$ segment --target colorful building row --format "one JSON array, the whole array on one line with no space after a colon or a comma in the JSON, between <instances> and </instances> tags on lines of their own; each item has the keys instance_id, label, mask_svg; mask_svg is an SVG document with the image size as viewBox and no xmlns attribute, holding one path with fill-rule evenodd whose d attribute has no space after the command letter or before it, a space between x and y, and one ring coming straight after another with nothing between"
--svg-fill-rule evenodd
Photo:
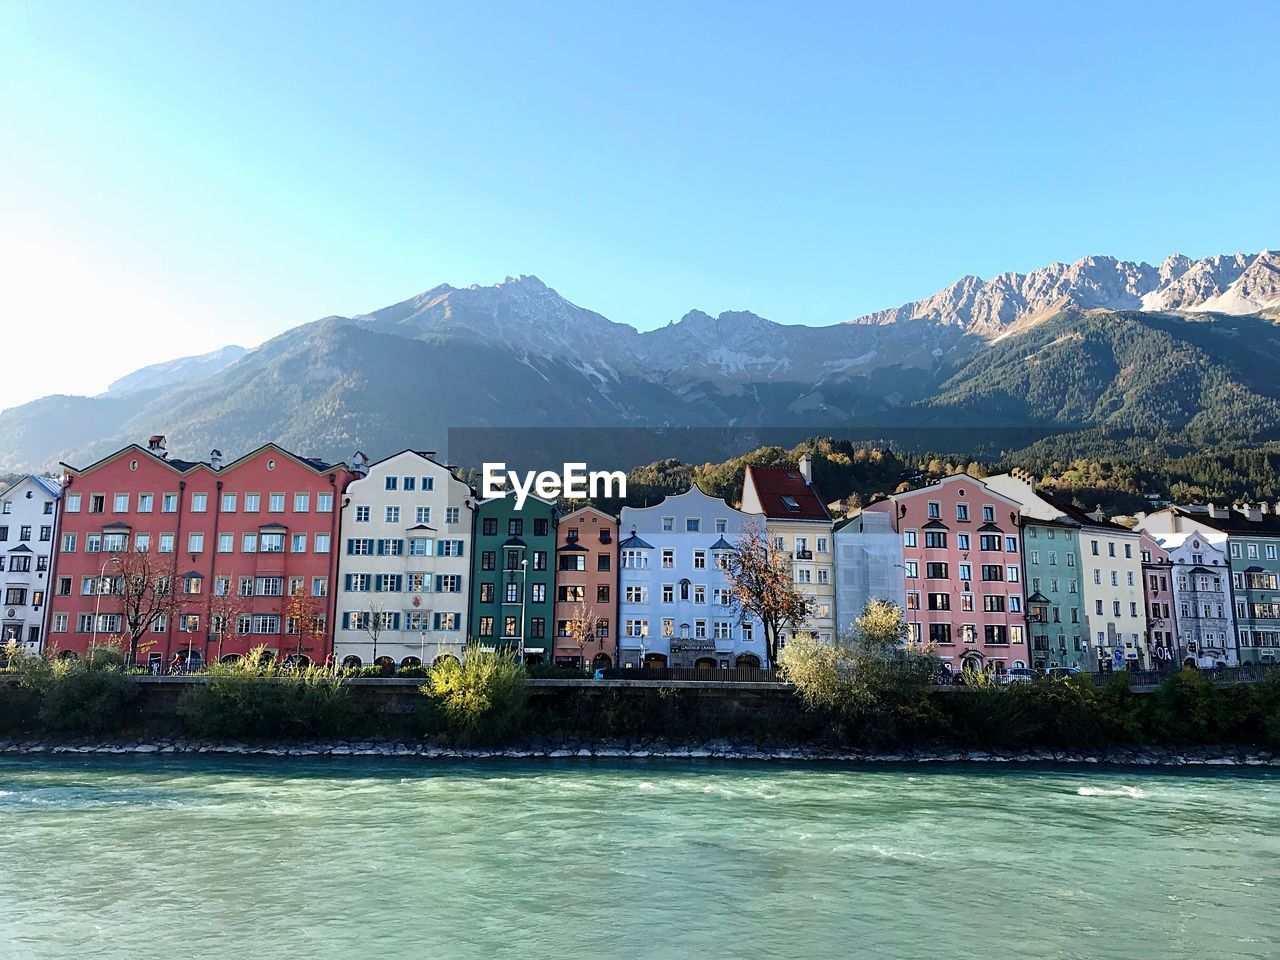
<instances>
[{"instance_id":1,"label":"colorful building row","mask_svg":"<svg viewBox=\"0 0 1280 960\"><path fill-rule=\"evenodd\" d=\"M652 506L623 508L618 518L589 506L564 515L554 503L531 496L518 511L513 496L484 500L432 453L406 450L371 465L361 453L348 464L297 456L271 443L229 463L216 450L203 462L169 458L162 435L81 468L66 466L61 482L29 476L0 495L1 642L75 654L134 633L139 662L194 665L264 646L275 657L349 665L427 663L462 652L468 642L517 650L524 659L595 668L618 665L711 668L768 665L762 624L737 614L722 565L748 527L757 526L791 566L795 586L811 600L812 617L791 633L829 641L850 626L870 599L889 599L904 608L910 640L930 644L953 670L1068 666L1086 670L1275 661L1280 654L1280 518L1267 507L1175 507L1138 518L1133 529L1077 508L1018 472L980 479L960 474L874 502L836 523L814 485L809 456L793 466L747 467L740 509L695 487ZM172 600L140 629L126 589L139 551Z\"/></svg>"}]
</instances>

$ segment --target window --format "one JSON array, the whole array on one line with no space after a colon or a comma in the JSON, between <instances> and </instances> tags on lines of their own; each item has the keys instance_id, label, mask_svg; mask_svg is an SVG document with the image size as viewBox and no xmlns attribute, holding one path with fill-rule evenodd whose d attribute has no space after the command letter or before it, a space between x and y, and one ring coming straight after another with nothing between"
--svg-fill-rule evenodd
<instances>
[{"instance_id":1,"label":"window","mask_svg":"<svg viewBox=\"0 0 1280 960\"><path fill-rule=\"evenodd\" d=\"M417 506L415 509L415 523L422 525L430 525L431 521L431 508L428 506Z\"/></svg>"},{"instance_id":2,"label":"window","mask_svg":"<svg viewBox=\"0 0 1280 960\"><path fill-rule=\"evenodd\" d=\"M523 520L519 518L509 518L508 523L508 537L518 537L523 535Z\"/></svg>"},{"instance_id":3,"label":"window","mask_svg":"<svg viewBox=\"0 0 1280 960\"><path fill-rule=\"evenodd\" d=\"M414 491L416 488L416 482L417 478L414 476L406 476L402 478L402 489L406 491Z\"/></svg>"},{"instance_id":4,"label":"window","mask_svg":"<svg viewBox=\"0 0 1280 960\"><path fill-rule=\"evenodd\" d=\"M305 513L309 511L310 497L308 493L295 493L294 498L294 504L293 508L295 513Z\"/></svg>"},{"instance_id":5,"label":"window","mask_svg":"<svg viewBox=\"0 0 1280 960\"><path fill-rule=\"evenodd\" d=\"M328 533L318 533L314 535L314 553L321 554L326 554L330 552L331 546L331 535Z\"/></svg>"},{"instance_id":6,"label":"window","mask_svg":"<svg viewBox=\"0 0 1280 960\"><path fill-rule=\"evenodd\" d=\"M244 508L245 512L255 513L260 511L260 494L256 493L246 493L244 496Z\"/></svg>"},{"instance_id":7,"label":"window","mask_svg":"<svg viewBox=\"0 0 1280 960\"><path fill-rule=\"evenodd\" d=\"M649 625L647 619L626 619L624 623L624 636L630 638L644 638L648 637L648 629Z\"/></svg>"},{"instance_id":8,"label":"window","mask_svg":"<svg viewBox=\"0 0 1280 960\"><path fill-rule=\"evenodd\" d=\"M931 531L925 531L925 547L933 549L945 548L947 545L947 535L945 531Z\"/></svg>"},{"instance_id":9,"label":"window","mask_svg":"<svg viewBox=\"0 0 1280 960\"><path fill-rule=\"evenodd\" d=\"M934 501L929 501L927 505L927 514L930 519L939 519L941 516L941 506L940 502Z\"/></svg>"},{"instance_id":10,"label":"window","mask_svg":"<svg viewBox=\"0 0 1280 960\"><path fill-rule=\"evenodd\" d=\"M191 509L193 513L202 513L207 512L207 493L197 492L192 494L191 505Z\"/></svg>"},{"instance_id":11,"label":"window","mask_svg":"<svg viewBox=\"0 0 1280 960\"><path fill-rule=\"evenodd\" d=\"M93 494L90 496L89 509L89 513L102 513L105 509L105 494ZM6 514L11 512L11 502L5 500L4 507L4 511Z\"/></svg>"},{"instance_id":12,"label":"window","mask_svg":"<svg viewBox=\"0 0 1280 960\"><path fill-rule=\"evenodd\" d=\"M926 578L931 579L948 579L948 564L944 562L928 562L926 565Z\"/></svg>"},{"instance_id":13,"label":"window","mask_svg":"<svg viewBox=\"0 0 1280 960\"><path fill-rule=\"evenodd\" d=\"M918 562L914 560L909 560L904 562L905 574L906 578L918 578Z\"/></svg>"},{"instance_id":14,"label":"window","mask_svg":"<svg viewBox=\"0 0 1280 960\"><path fill-rule=\"evenodd\" d=\"M173 553L175 548L175 536L171 533L161 533L159 539L159 552L164 553Z\"/></svg>"},{"instance_id":15,"label":"window","mask_svg":"<svg viewBox=\"0 0 1280 960\"><path fill-rule=\"evenodd\" d=\"M496 518L484 518L482 521L482 534L486 536L497 536L497 522Z\"/></svg>"},{"instance_id":16,"label":"window","mask_svg":"<svg viewBox=\"0 0 1280 960\"><path fill-rule=\"evenodd\" d=\"M236 493L224 493L222 496L222 512L227 513L233 513L236 511L237 497Z\"/></svg>"},{"instance_id":17,"label":"window","mask_svg":"<svg viewBox=\"0 0 1280 960\"><path fill-rule=\"evenodd\" d=\"M269 512L276 513L282 513L285 509L285 493L271 493L269 496Z\"/></svg>"},{"instance_id":18,"label":"window","mask_svg":"<svg viewBox=\"0 0 1280 960\"><path fill-rule=\"evenodd\" d=\"M167 513L176 513L178 505L178 495L175 493L165 493L162 498L162 512Z\"/></svg>"},{"instance_id":19,"label":"window","mask_svg":"<svg viewBox=\"0 0 1280 960\"><path fill-rule=\"evenodd\" d=\"M384 478L384 489L388 491L393 491L397 490L398 484L398 477L389 475Z\"/></svg>"},{"instance_id":20,"label":"window","mask_svg":"<svg viewBox=\"0 0 1280 960\"><path fill-rule=\"evenodd\" d=\"M693 568L699 570L706 569L706 550L693 550Z\"/></svg>"},{"instance_id":21,"label":"window","mask_svg":"<svg viewBox=\"0 0 1280 960\"><path fill-rule=\"evenodd\" d=\"M382 538L377 541L376 546L376 554L379 556L402 556L404 553L404 542L402 539L390 538Z\"/></svg>"},{"instance_id":22,"label":"window","mask_svg":"<svg viewBox=\"0 0 1280 960\"><path fill-rule=\"evenodd\" d=\"M494 617L490 616L480 616L478 623L478 635L482 637L492 637L494 628Z\"/></svg>"},{"instance_id":23,"label":"window","mask_svg":"<svg viewBox=\"0 0 1280 960\"><path fill-rule=\"evenodd\" d=\"M203 552L204 542L204 533L194 532L189 534L188 545L188 553L199 553Z\"/></svg>"},{"instance_id":24,"label":"window","mask_svg":"<svg viewBox=\"0 0 1280 960\"><path fill-rule=\"evenodd\" d=\"M987 612L1005 612L1005 597L998 595L985 595L983 598L983 609Z\"/></svg>"},{"instance_id":25,"label":"window","mask_svg":"<svg viewBox=\"0 0 1280 960\"><path fill-rule=\"evenodd\" d=\"M70 553L76 552L77 536L75 533L65 533L62 538L61 549L63 552Z\"/></svg>"},{"instance_id":26,"label":"window","mask_svg":"<svg viewBox=\"0 0 1280 960\"><path fill-rule=\"evenodd\" d=\"M932 611L943 611L950 610L950 595L945 593L928 593L928 609Z\"/></svg>"},{"instance_id":27,"label":"window","mask_svg":"<svg viewBox=\"0 0 1280 960\"><path fill-rule=\"evenodd\" d=\"M78 513L81 509L81 494L69 494L66 498L64 504L65 511L69 513Z\"/></svg>"},{"instance_id":28,"label":"window","mask_svg":"<svg viewBox=\"0 0 1280 960\"><path fill-rule=\"evenodd\" d=\"M968 521L969 519L968 505L964 503L958 503L956 506L956 519L959 521Z\"/></svg>"},{"instance_id":29,"label":"window","mask_svg":"<svg viewBox=\"0 0 1280 960\"><path fill-rule=\"evenodd\" d=\"M113 497L113 513L127 513L129 509L129 495L126 493L122 494L118 493Z\"/></svg>"},{"instance_id":30,"label":"window","mask_svg":"<svg viewBox=\"0 0 1280 960\"><path fill-rule=\"evenodd\" d=\"M355 556L366 556L372 554L372 547L373 541L368 538L350 538L347 542L347 554Z\"/></svg>"},{"instance_id":31,"label":"window","mask_svg":"<svg viewBox=\"0 0 1280 960\"><path fill-rule=\"evenodd\" d=\"M947 623L931 623L929 626L929 639L931 643L942 645L948 645L952 644L951 624Z\"/></svg>"},{"instance_id":32,"label":"window","mask_svg":"<svg viewBox=\"0 0 1280 960\"><path fill-rule=\"evenodd\" d=\"M700 518L686 518L686 533L700 533Z\"/></svg>"},{"instance_id":33,"label":"window","mask_svg":"<svg viewBox=\"0 0 1280 960\"><path fill-rule=\"evenodd\" d=\"M291 535L291 552L296 553L305 553L307 550L307 535L304 533Z\"/></svg>"},{"instance_id":34,"label":"window","mask_svg":"<svg viewBox=\"0 0 1280 960\"><path fill-rule=\"evenodd\" d=\"M285 535L281 532L262 532L259 537L259 546L260 552L269 553L283 553L285 544Z\"/></svg>"},{"instance_id":35,"label":"window","mask_svg":"<svg viewBox=\"0 0 1280 960\"><path fill-rule=\"evenodd\" d=\"M558 592L558 602L585 602L586 590L584 585L560 585ZM629 591L634 588L628 588Z\"/></svg>"},{"instance_id":36,"label":"window","mask_svg":"<svg viewBox=\"0 0 1280 960\"><path fill-rule=\"evenodd\" d=\"M597 568L598 572L607 572L611 571L611 558L610 554L602 553L597 556Z\"/></svg>"},{"instance_id":37,"label":"window","mask_svg":"<svg viewBox=\"0 0 1280 960\"><path fill-rule=\"evenodd\" d=\"M461 575L455 574L444 574L442 575L437 575L435 582L436 591L443 593L456 593L461 592L462 586L462 579Z\"/></svg>"},{"instance_id":38,"label":"window","mask_svg":"<svg viewBox=\"0 0 1280 960\"><path fill-rule=\"evenodd\" d=\"M531 587L531 592L530 603L544 603L546 600L546 584L540 583L534 583Z\"/></svg>"},{"instance_id":39,"label":"window","mask_svg":"<svg viewBox=\"0 0 1280 960\"><path fill-rule=\"evenodd\" d=\"M641 549L625 549L621 551L621 564L624 569L647 569L647 554ZM664 557L664 567L665 565L665 555Z\"/></svg>"},{"instance_id":40,"label":"window","mask_svg":"<svg viewBox=\"0 0 1280 960\"><path fill-rule=\"evenodd\" d=\"M400 523L400 507L395 505L388 505L384 507L384 522L389 523Z\"/></svg>"},{"instance_id":41,"label":"window","mask_svg":"<svg viewBox=\"0 0 1280 960\"><path fill-rule=\"evenodd\" d=\"M317 495L317 512L332 512L333 506L333 493L321 493Z\"/></svg>"},{"instance_id":42,"label":"window","mask_svg":"<svg viewBox=\"0 0 1280 960\"><path fill-rule=\"evenodd\" d=\"M454 632L460 629L461 615L456 612L436 612L434 615L434 629L438 631Z\"/></svg>"},{"instance_id":43,"label":"window","mask_svg":"<svg viewBox=\"0 0 1280 960\"><path fill-rule=\"evenodd\" d=\"M463 556L464 545L462 540L452 539L442 539L437 542L437 555L443 557L459 557Z\"/></svg>"},{"instance_id":44,"label":"window","mask_svg":"<svg viewBox=\"0 0 1280 960\"><path fill-rule=\"evenodd\" d=\"M905 547L917 547L917 530L907 530L903 532L904 544Z\"/></svg>"}]
</instances>

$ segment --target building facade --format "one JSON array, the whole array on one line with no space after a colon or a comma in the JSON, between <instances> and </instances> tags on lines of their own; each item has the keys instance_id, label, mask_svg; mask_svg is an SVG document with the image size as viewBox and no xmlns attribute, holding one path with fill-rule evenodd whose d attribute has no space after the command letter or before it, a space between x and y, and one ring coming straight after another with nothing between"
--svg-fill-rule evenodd
<instances>
[{"instance_id":1,"label":"building facade","mask_svg":"<svg viewBox=\"0 0 1280 960\"><path fill-rule=\"evenodd\" d=\"M52 478L30 474L0 493L0 600L0 648L14 645L33 655L41 652L45 640L44 631L50 596L52 560L57 533L61 484Z\"/></svg>"},{"instance_id":2,"label":"building facade","mask_svg":"<svg viewBox=\"0 0 1280 960\"><path fill-rule=\"evenodd\" d=\"M296 456L271 443L226 465L216 449L205 462L169 458L163 436L153 436L146 447L133 444L83 469L66 465L49 639L64 654L82 655L92 645L121 642L125 622L120 580L129 552L145 555L146 576L161 579L174 598L168 613L156 617L138 643L138 660L162 669L177 661L189 667L264 647L270 656L322 663L331 657L338 500L353 475L346 466Z\"/></svg>"},{"instance_id":3,"label":"building facade","mask_svg":"<svg viewBox=\"0 0 1280 960\"><path fill-rule=\"evenodd\" d=\"M968 475L954 475L934 484L868 505L863 512L887 513L902 541L908 628L913 641L932 643L940 659L953 671L964 669L1000 670L1028 665L1022 572L1022 543L1019 504Z\"/></svg>"},{"instance_id":4,"label":"building facade","mask_svg":"<svg viewBox=\"0 0 1280 960\"><path fill-rule=\"evenodd\" d=\"M1073 560L1079 563L1084 629L1078 665L1091 670L1149 667L1146 614L1138 532L1112 522L1099 510L1089 514L1062 498L1037 488L1035 478L1021 471L985 478L988 485L1019 503L1024 520L1041 520L1078 529Z\"/></svg>"},{"instance_id":5,"label":"building facade","mask_svg":"<svg viewBox=\"0 0 1280 960\"><path fill-rule=\"evenodd\" d=\"M617 623L617 518L592 507L584 507L561 518L557 526L555 589L555 624L553 654L555 664L603 670L617 663L616 629Z\"/></svg>"},{"instance_id":6,"label":"building facade","mask_svg":"<svg viewBox=\"0 0 1280 960\"><path fill-rule=\"evenodd\" d=\"M469 636L484 648L511 647L528 663L550 661L552 649L553 596L557 514L555 505L530 495L518 511L512 494L479 502L476 508L470 624Z\"/></svg>"},{"instance_id":7,"label":"building facade","mask_svg":"<svg viewBox=\"0 0 1280 960\"><path fill-rule=\"evenodd\" d=\"M1225 546L1231 571L1232 607L1235 635L1233 644L1238 663L1280 663L1280 517L1269 503L1257 503L1226 507L1214 504L1171 507L1142 518L1139 525L1156 535L1194 531L1210 542Z\"/></svg>"},{"instance_id":8,"label":"building facade","mask_svg":"<svg viewBox=\"0 0 1280 960\"><path fill-rule=\"evenodd\" d=\"M1181 664L1180 645L1178 640L1176 606L1173 591L1172 562L1168 553L1151 534L1143 532L1140 537L1140 545L1148 626L1148 646L1152 669L1171 669Z\"/></svg>"},{"instance_id":9,"label":"building facade","mask_svg":"<svg viewBox=\"0 0 1280 960\"><path fill-rule=\"evenodd\" d=\"M790 557L795 588L810 600L811 616L792 631L783 630L779 638L779 648L784 647L789 634L805 635L826 643L833 642L835 631L835 594L833 521L821 496L812 483L812 455L805 453L796 468L753 466L746 467L742 498L742 510L749 514L764 514L765 532L776 548Z\"/></svg>"},{"instance_id":10,"label":"building facade","mask_svg":"<svg viewBox=\"0 0 1280 960\"><path fill-rule=\"evenodd\" d=\"M385 666L430 665L444 655L462 656L467 633L468 605L471 594L474 491L429 453L406 450L366 467L360 455L354 465L358 476L347 488L342 505L335 631L335 658L348 668L375 663Z\"/></svg>"},{"instance_id":11,"label":"building facade","mask_svg":"<svg viewBox=\"0 0 1280 960\"><path fill-rule=\"evenodd\" d=\"M768 666L763 626L755 617L741 617L731 602L729 582L721 564L749 525L764 526L763 515L744 513L694 487L682 494L669 496L653 507L624 507L619 522L619 659L624 666L719 668Z\"/></svg>"},{"instance_id":12,"label":"building facade","mask_svg":"<svg viewBox=\"0 0 1280 960\"><path fill-rule=\"evenodd\" d=\"M888 600L905 610L904 561L902 539L893 529L891 513L857 510L834 526L836 597L836 633L848 633L871 600Z\"/></svg>"},{"instance_id":13,"label":"building facade","mask_svg":"<svg viewBox=\"0 0 1280 960\"><path fill-rule=\"evenodd\" d=\"M1023 537L1028 629L1033 667L1040 669L1056 667L1092 668L1086 653L1087 624L1083 615L1084 598L1081 591L1080 562L1080 525L1066 519L1039 519L1023 516Z\"/></svg>"}]
</instances>

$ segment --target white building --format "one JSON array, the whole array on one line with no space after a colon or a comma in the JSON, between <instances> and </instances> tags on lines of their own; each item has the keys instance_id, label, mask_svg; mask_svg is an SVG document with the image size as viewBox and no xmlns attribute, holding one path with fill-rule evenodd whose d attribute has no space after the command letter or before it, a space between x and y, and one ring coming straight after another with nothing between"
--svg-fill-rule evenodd
<instances>
[{"instance_id":1,"label":"white building","mask_svg":"<svg viewBox=\"0 0 1280 960\"><path fill-rule=\"evenodd\" d=\"M463 653L467 630L475 492L430 454L406 450L369 467L359 453L354 467L357 473L368 472L349 484L342 504L335 626L335 661L347 667L383 662L398 666L429 665L442 655Z\"/></svg>"},{"instance_id":2,"label":"white building","mask_svg":"<svg viewBox=\"0 0 1280 960\"><path fill-rule=\"evenodd\" d=\"M21 645L30 653L39 653L44 645L43 626L49 597L51 557L57 534L58 504L61 494L61 485L52 478L30 475L0 493L0 582L4 586L0 595L0 648L12 642Z\"/></svg>"},{"instance_id":3,"label":"white building","mask_svg":"<svg viewBox=\"0 0 1280 960\"><path fill-rule=\"evenodd\" d=\"M748 616L744 623L730 601L729 582L721 564L749 524L764 528L764 516L744 513L694 487L684 493L667 497L657 505L645 508L623 507L619 524L619 661L625 666L719 668L768 666L766 640L760 620Z\"/></svg>"},{"instance_id":4,"label":"white building","mask_svg":"<svg viewBox=\"0 0 1280 960\"><path fill-rule=\"evenodd\" d=\"M1194 523L1189 523L1176 530L1147 530L1148 534L1167 552L1172 565L1170 571L1173 599L1173 613L1177 623L1178 661L1208 668L1220 665L1238 666L1236 633L1226 535Z\"/></svg>"},{"instance_id":5,"label":"white building","mask_svg":"<svg viewBox=\"0 0 1280 960\"><path fill-rule=\"evenodd\" d=\"M835 526L836 630L838 634L848 632L871 600L889 600L905 611L906 605L902 538L893 528L891 515L883 512L856 510Z\"/></svg>"}]
</instances>

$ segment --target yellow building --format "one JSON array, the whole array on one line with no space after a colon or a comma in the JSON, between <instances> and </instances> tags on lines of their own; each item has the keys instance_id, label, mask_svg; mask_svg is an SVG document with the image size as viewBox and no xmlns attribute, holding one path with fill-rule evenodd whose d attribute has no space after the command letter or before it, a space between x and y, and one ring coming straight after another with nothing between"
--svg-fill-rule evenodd
<instances>
[{"instance_id":1,"label":"yellow building","mask_svg":"<svg viewBox=\"0 0 1280 960\"><path fill-rule=\"evenodd\" d=\"M793 634L807 633L824 642L832 642L835 632L835 596L833 520L812 480L812 456L804 454L797 468L748 466L744 480L742 510L748 513L762 513L765 517L765 531L776 547L790 555L796 587L812 600L813 616ZM780 646L784 645L788 636L786 630L780 638Z\"/></svg>"}]
</instances>

